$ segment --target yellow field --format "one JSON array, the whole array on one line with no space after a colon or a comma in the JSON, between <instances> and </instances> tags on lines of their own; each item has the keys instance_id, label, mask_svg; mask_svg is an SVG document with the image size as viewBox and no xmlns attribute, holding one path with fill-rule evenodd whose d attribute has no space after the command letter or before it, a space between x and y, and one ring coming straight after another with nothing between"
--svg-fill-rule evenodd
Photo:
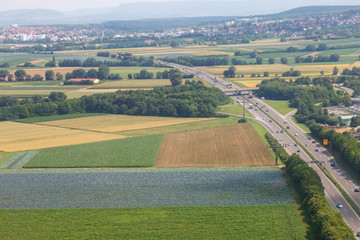
<instances>
[{"instance_id":1,"label":"yellow field","mask_svg":"<svg viewBox=\"0 0 360 240\"><path fill-rule=\"evenodd\" d=\"M48 95L52 92L62 92L66 93L67 96L70 91L74 91L72 90L63 90L60 88L57 90L40 90L42 89L36 90L23 90L25 89L20 90L16 90L16 88L13 89L15 90L1 90L1 87L0 90L0 95Z\"/></svg>"},{"instance_id":2,"label":"yellow field","mask_svg":"<svg viewBox=\"0 0 360 240\"><path fill-rule=\"evenodd\" d=\"M272 73L282 73L288 71L293 68L302 72L302 74L305 72L320 74L320 71L323 70L327 73L332 73L334 67L337 66L341 72L344 68L348 68L350 66L349 64L319 65L305 65L291 66L280 64L271 64L273 65L266 64L261 65L240 65L236 66L236 74L251 73L258 73L262 74L266 71ZM224 70L228 69L228 66L214 66L210 67L197 67L198 69L210 72L210 73L218 75L223 75Z\"/></svg>"},{"instance_id":3,"label":"yellow field","mask_svg":"<svg viewBox=\"0 0 360 240\"><path fill-rule=\"evenodd\" d=\"M0 122L0 132L1 136L0 143L0 151L11 152L22 151L39 149L60 146L79 144L93 142L116 139L125 138L125 136L114 134L109 134L67 129L55 127L13 122Z\"/></svg>"},{"instance_id":4,"label":"yellow field","mask_svg":"<svg viewBox=\"0 0 360 240\"><path fill-rule=\"evenodd\" d=\"M258 83L259 85L261 82L261 80L255 80L251 81L234 81L241 84L245 86L246 87L253 88L251 87L256 87Z\"/></svg>"},{"instance_id":5,"label":"yellow field","mask_svg":"<svg viewBox=\"0 0 360 240\"><path fill-rule=\"evenodd\" d=\"M86 88L82 89L66 92L67 98L71 99L75 98L79 98L83 96L87 96L96 94L109 93L118 91L120 89L84 89Z\"/></svg>"},{"instance_id":6,"label":"yellow field","mask_svg":"<svg viewBox=\"0 0 360 240\"><path fill-rule=\"evenodd\" d=\"M211 120L215 118L180 118L160 117L146 116L148 117L140 116L114 115L106 115L102 116L98 116L81 118L73 119L44 122L38 124L49 126L53 126L65 128L86 130L93 131L103 132L108 133L112 133L124 131L158 127L178 124L195 122Z\"/></svg>"}]
</instances>

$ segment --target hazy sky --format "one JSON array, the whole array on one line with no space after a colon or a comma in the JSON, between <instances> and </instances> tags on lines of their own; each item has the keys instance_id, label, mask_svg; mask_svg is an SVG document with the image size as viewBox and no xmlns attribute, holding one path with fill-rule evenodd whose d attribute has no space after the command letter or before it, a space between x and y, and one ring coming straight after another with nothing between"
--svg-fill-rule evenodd
<instances>
[{"instance_id":1,"label":"hazy sky","mask_svg":"<svg viewBox=\"0 0 360 240\"><path fill-rule=\"evenodd\" d=\"M51 0L21 0L11 1L1 0L5 2L0 5L0 11L3 11L17 9L43 9L66 10L71 10L85 8L95 8L116 6L122 3L137 2L161 2L180 1L178 0L59 0L55 1ZM315 5L360 5L360 0L284 0L284 4L285 3L289 4L289 2L293 3L294 7L302 6ZM232 1L240 1L247 2L245 1L259 2L259 7L269 5L271 5L271 0L229 0ZM215 1L213 0L203 0L204 2L209 1Z\"/></svg>"}]
</instances>

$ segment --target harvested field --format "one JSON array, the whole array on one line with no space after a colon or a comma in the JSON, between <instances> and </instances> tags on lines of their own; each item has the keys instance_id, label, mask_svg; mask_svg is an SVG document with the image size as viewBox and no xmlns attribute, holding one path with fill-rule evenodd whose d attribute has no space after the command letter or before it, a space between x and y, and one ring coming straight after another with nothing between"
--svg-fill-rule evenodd
<instances>
[{"instance_id":1,"label":"harvested field","mask_svg":"<svg viewBox=\"0 0 360 240\"><path fill-rule=\"evenodd\" d=\"M1 136L0 143L0 150L7 152L24 151L60 146L64 146L85 143L101 141L124 138L124 136L119 135L99 133L77 130L63 129L63 128L44 126L31 124L12 122L0 122L0 132Z\"/></svg>"},{"instance_id":2,"label":"harvested field","mask_svg":"<svg viewBox=\"0 0 360 240\"><path fill-rule=\"evenodd\" d=\"M168 117L142 116L115 115L114 115L108 115L104 116L98 116L74 119L73 119L45 122L40 123L43 125L60 127L65 128L78 129L95 131L111 133L131 130L142 129L165 126L179 124L195 122L211 120L215 118L172 118Z\"/></svg>"},{"instance_id":3,"label":"harvested field","mask_svg":"<svg viewBox=\"0 0 360 240\"><path fill-rule=\"evenodd\" d=\"M201 167L205 166L220 167L245 166L266 166L273 165L274 161L269 151L266 147L264 143L252 127L248 123L234 126L178 133L165 135L155 166L158 167L192 167L197 166Z\"/></svg>"}]
</instances>

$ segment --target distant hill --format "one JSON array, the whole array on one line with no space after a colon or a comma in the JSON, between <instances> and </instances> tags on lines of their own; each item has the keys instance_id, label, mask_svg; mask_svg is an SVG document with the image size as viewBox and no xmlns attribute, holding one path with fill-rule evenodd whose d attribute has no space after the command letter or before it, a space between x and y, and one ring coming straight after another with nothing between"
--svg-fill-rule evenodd
<instances>
[{"instance_id":1,"label":"distant hill","mask_svg":"<svg viewBox=\"0 0 360 240\"><path fill-rule=\"evenodd\" d=\"M58 11L46 9L18 9L20 10L16 10L6 11L0 12L0 25L21 24L48 24L57 23L59 18L60 19L66 16L62 13Z\"/></svg>"},{"instance_id":2,"label":"distant hill","mask_svg":"<svg viewBox=\"0 0 360 240\"><path fill-rule=\"evenodd\" d=\"M285 11L281 12L277 14L271 14L266 16L269 17L292 17L292 18L296 17L307 16L323 14L336 13L345 12L351 10L360 9L360 5L356 5L358 6L312 6L300 7Z\"/></svg>"},{"instance_id":3,"label":"distant hill","mask_svg":"<svg viewBox=\"0 0 360 240\"><path fill-rule=\"evenodd\" d=\"M303 16L346 11L356 9L360 9L360 6L318 6L300 7L289 10L292 6L307 4L314 0L305 0L296 2L280 0L272 0L270 4L265 4L260 7L259 0L244 0L240 1L224 0L215 0L211 1L205 0L180 0L182 1L162 2L140 2L122 3L117 6L94 9L81 9L64 12L46 9L26 9L0 12L0 25L6 25L15 24L24 25L77 24L92 23L96 24L103 23L110 24L124 30L133 30L135 25L140 29L155 29L171 27L179 27L198 23L206 21L220 21L237 17L256 16L271 18L303 17ZM281 13L274 14L276 11Z\"/></svg>"}]
</instances>

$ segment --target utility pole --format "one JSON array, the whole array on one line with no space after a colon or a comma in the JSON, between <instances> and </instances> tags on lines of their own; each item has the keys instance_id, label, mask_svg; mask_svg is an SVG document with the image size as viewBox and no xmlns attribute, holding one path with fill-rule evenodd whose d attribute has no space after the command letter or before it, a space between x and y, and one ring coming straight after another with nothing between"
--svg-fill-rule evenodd
<instances>
[{"instance_id":1,"label":"utility pole","mask_svg":"<svg viewBox=\"0 0 360 240\"><path fill-rule=\"evenodd\" d=\"M278 143L278 141L282 141L283 140L279 140L275 139L275 141L271 142L270 143L267 147L268 148L272 148L274 150L275 148L275 153L276 157L275 161L275 165L278 165L278 150L279 148L283 148L287 145L285 144L280 144L280 142L278 146L276 146L276 143Z\"/></svg>"},{"instance_id":2,"label":"utility pole","mask_svg":"<svg viewBox=\"0 0 360 240\"><path fill-rule=\"evenodd\" d=\"M245 99L243 96L243 117L245 120Z\"/></svg>"}]
</instances>

